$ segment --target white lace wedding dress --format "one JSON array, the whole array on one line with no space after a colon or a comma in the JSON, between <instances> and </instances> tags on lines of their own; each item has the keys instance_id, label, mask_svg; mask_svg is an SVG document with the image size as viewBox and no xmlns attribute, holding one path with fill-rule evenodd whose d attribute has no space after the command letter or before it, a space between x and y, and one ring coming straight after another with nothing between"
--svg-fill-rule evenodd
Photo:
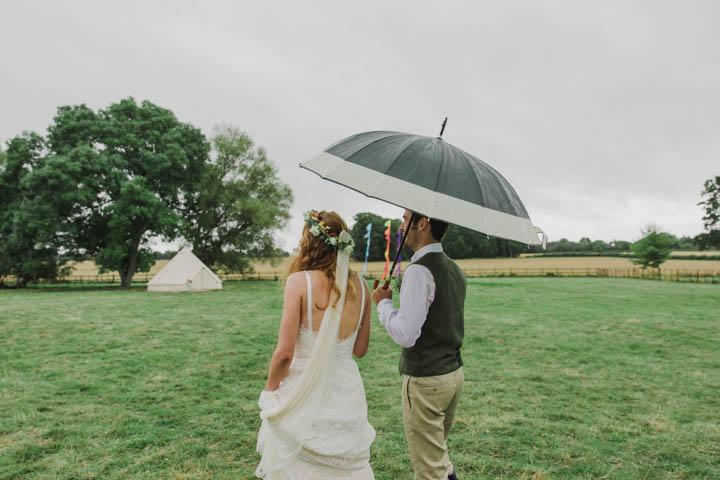
<instances>
[{"instance_id":1,"label":"white lace wedding dress","mask_svg":"<svg viewBox=\"0 0 720 480\"><path fill-rule=\"evenodd\" d=\"M375 437L375 430L367 420L367 406L363 382L356 363L352 357L353 348L360 326L360 321L351 336L339 341L335 332L334 356L329 359L327 378L322 392L314 392L317 405L309 410L314 417L299 442L297 454L284 461L283 469L273 471L267 463L272 463L264 455L256 473L257 477L272 480L318 480L323 479L346 480L372 480L374 476L369 460L369 449ZM293 359L287 376L281 383L272 402L280 402L289 396L298 385L305 370L320 332L313 332L311 315L312 295L309 273L305 272L308 286L308 318L309 328L300 327ZM274 437L268 434L271 425L264 419L258 437L258 451L262 454ZM365 301L365 289L362 287L362 306L360 316L362 320ZM329 307L323 318L323 324L328 317Z\"/></svg>"}]
</instances>

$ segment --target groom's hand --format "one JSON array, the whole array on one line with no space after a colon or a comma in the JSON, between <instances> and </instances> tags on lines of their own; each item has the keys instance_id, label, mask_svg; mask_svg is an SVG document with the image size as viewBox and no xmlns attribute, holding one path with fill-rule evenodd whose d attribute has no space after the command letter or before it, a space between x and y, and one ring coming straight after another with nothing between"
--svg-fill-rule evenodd
<instances>
[{"instance_id":1,"label":"groom's hand","mask_svg":"<svg viewBox=\"0 0 720 480\"><path fill-rule=\"evenodd\" d=\"M384 283L383 283L373 290L372 295L372 299L376 306L384 299L392 299L392 290L390 287L384 288Z\"/></svg>"}]
</instances>

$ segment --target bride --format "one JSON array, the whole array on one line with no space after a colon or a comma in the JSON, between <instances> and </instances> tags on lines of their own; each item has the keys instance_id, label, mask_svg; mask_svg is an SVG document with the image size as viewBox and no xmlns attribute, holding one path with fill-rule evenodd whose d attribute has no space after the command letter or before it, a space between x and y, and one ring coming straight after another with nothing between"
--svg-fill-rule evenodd
<instances>
[{"instance_id":1,"label":"bride","mask_svg":"<svg viewBox=\"0 0 720 480\"><path fill-rule=\"evenodd\" d=\"M366 282L358 275L349 275L349 256L354 245L345 223L336 212L311 211L304 214L305 222L298 255L292 264L285 284L284 305L277 346L271 360L267 382L259 401L262 423L258 437L257 450L262 457L255 473L256 477L268 480L300 480L333 479L364 480L375 478L369 462L369 449L376 432L367 420L367 407L362 379L352 355L361 358L368 349L370 326L370 296Z\"/></svg>"}]
</instances>

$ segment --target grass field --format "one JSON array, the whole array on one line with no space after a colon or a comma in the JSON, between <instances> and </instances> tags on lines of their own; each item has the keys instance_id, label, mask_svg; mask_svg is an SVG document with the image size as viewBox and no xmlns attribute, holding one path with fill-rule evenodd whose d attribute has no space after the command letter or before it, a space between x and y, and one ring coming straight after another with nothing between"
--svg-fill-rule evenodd
<instances>
[{"instance_id":1,"label":"grass field","mask_svg":"<svg viewBox=\"0 0 720 480\"><path fill-rule=\"evenodd\" d=\"M507 278L469 281L464 349L466 385L449 442L458 471L463 479L720 479L720 290L719 286L588 278ZM258 459L254 449L259 424L257 402L275 340L282 305L281 288L276 282L227 282L223 291L191 294L154 294L141 290L88 289L0 291L0 479L250 479ZM389 339L373 314L370 351L359 363L365 381L370 419L377 431L371 459L378 480L412 479L402 431L397 364L399 349Z\"/></svg>"}]
</instances>

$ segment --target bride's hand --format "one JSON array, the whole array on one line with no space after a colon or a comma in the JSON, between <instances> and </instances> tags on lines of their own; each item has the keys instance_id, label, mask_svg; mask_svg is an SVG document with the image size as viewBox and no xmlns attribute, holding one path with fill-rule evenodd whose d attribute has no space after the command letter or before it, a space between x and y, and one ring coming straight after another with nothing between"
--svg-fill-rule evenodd
<instances>
[{"instance_id":1,"label":"bride's hand","mask_svg":"<svg viewBox=\"0 0 720 480\"><path fill-rule=\"evenodd\" d=\"M260 395L258 402L258 406L263 410L269 408L274 408L280 402L278 390L269 391L267 390L263 390Z\"/></svg>"}]
</instances>

